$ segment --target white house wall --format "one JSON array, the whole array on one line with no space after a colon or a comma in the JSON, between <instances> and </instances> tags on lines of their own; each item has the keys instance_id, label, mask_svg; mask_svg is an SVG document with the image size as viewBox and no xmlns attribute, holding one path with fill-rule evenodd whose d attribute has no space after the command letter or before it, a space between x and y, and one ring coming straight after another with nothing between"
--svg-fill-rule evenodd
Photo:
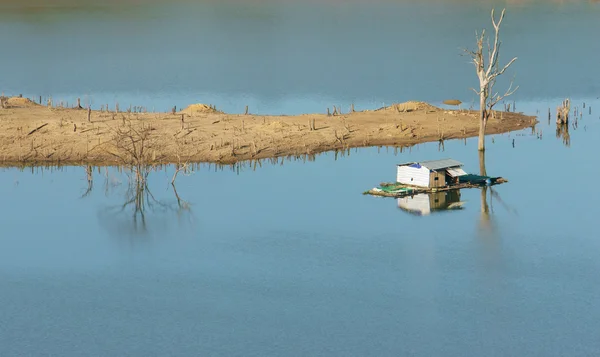
<instances>
[{"instance_id":1,"label":"white house wall","mask_svg":"<svg viewBox=\"0 0 600 357\"><path fill-rule=\"evenodd\" d=\"M417 186L424 187L429 187L430 174L430 170L427 168L422 166L418 168L407 166L398 166L397 171L397 182L399 183Z\"/></svg>"}]
</instances>

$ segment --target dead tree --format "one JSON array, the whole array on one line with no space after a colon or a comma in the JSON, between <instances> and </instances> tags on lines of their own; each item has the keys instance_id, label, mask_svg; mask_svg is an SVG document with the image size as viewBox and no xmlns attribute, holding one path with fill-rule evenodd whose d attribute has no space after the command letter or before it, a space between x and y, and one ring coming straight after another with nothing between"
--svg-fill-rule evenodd
<instances>
[{"instance_id":1,"label":"dead tree","mask_svg":"<svg viewBox=\"0 0 600 357\"><path fill-rule=\"evenodd\" d=\"M556 122L559 126L564 124L568 125L569 120L570 106L570 101L568 98L564 101L563 101L562 105L557 107L557 118Z\"/></svg>"},{"instance_id":2,"label":"dead tree","mask_svg":"<svg viewBox=\"0 0 600 357\"><path fill-rule=\"evenodd\" d=\"M129 119L124 119L122 127L113 128L109 127L113 134L112 144L116 152L109 151L109 153L117 158L120 164L127 168L134 176L132 181L139 181L140 184L145 184L146 179L151 169L154 160L153 156L157 149L156 138L152 133L153 128L143 123L136 125Z\"/></svg>"},{"instance_id":3,"label":"dead tree","mask_svg":"<svg viewBox=\"0 0 600 357\"><path fill-rule=\"evenodd\" d=\"M500 68L498 60L501 43L499 37L500 27L505 14L504 8L498 20L495 19L494 9L491 10L491 18L494 29L494 33L493 45L490 45L489 38L487 40L487 55L484 55L484 43L486 40L486 35L485 28L479 35L476 31L477 49L474 51L464 50L472 57L472 62L475 66L477 75L479 79L479 90L472 89L480 97L480 125L478 147L479 151L485 151L485 133L488 120L492 113L493 107L500 101L514 93L519 87L512 88L513 82L511 81L510 85L506 92L502 95L493 92L494 87L497 77L501 75L516 61L516 57L510 60L504 67Z\"/></svg>"}]
</instances>

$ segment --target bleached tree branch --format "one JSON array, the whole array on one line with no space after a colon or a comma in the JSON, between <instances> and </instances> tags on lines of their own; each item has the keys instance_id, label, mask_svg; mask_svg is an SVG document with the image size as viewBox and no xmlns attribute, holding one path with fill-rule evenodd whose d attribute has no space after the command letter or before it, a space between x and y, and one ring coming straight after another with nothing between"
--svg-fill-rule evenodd
<instances>
[{"instance_id":1,"label":"bleached tree branch","mask_svg":"<svg viewBox=\"0 0 600 357\"><path fill-rule=\"evenodd\" d=\"M484 138L487 121L491 114L494 106L503 99L513 94L518 88L518 86L513 89L513 85L512 81L507 91L501 95L493 91L496 82L496 78L504 73L517 59L517 57L512 58L507 64L502 67L499 66L498 62L501 45L500 36L500 28L505 15L505 9L503 9L500 17L496 20L495 11L493 8L491 14L491 19L494 30L493 43L490 43L490 36L486 37L486 30L482 30L480 34L476 31L476 41L477 49L474 51L464 50L470 57L475 67L477 76L479 80L479 91L472 89L480 98L480 119L479 150L484 150ZM484 56L484 43L487 43L487 52Z\"/></svg>"}]
</instances>

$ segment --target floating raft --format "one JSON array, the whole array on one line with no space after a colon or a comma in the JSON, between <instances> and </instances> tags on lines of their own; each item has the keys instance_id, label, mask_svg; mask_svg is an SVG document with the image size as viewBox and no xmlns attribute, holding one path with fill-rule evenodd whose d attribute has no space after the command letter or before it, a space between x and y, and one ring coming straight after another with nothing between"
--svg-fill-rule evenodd
<instances>
[{"instance_id":1,"label":"floating raft","mask_svg":"<svg viewBox=\"0 0 600 357\"><path fill-rule=\"evenodd\" d=\"M439 192L469 188L478 188L484 186L490 186L508 182L509 181L501 177L493 177L468 174L459 177L459 183L441 187L432 188L412 186L398 183L381 183L379 187L376 187L363 193L376 196L391 197L397 198L414 195L421 193L430 193Z\"/></svg>"}]
</instances>

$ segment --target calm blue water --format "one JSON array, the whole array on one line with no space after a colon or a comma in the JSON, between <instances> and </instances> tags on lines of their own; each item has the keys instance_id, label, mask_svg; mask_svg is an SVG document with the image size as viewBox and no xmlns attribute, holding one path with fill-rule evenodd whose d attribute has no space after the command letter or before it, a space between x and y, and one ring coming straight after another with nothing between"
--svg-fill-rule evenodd
<instances>
[{"instance_id":1,"label":"calm blue water","mask_svg":"<svg viewBox=\"0 0 600 357\"><path fill-rule=\"evenodd\" d=\"M569 149L555 135L553 125L541 122L542 140L530 131L494 136L486 155L488 174L506 176L510 183L494 187L494 195L487 194L488 215L482 213L480 190L461 190L464 209L416 217L399 209L396 200L360 195L363 191L395 176L394 163L447 156L462 160L470 172L479 171L475 140L447 142L441 154L436 143L417 146L395 156L393 148L352 150L349 156L320 155L314 162L288 161L275 165L265 162L254 172L248 165L237 170L201 166L193 175L178 177L177 192L191 207L180 209L170 184L172 169L151 173L149 187L156 201L148 200L145 226L130 204L120 213L120 206L128 200L126 177L112 168L95 173L93 191L83 199L87 184L84 168L70 167L54 171L5 169L0 175L3 227L0 243L0 345L1 355L135 355L420 355L471 356L490 355L591 356L600 349L597 299L600 243L595 233L597 211L585 178L600 174L584 153L594 151L600 128L598 117L586 115L571 132Z\"/></svg>"},{"instance_id":2,"label":"calm blue water","mask_svg":"<svg viewBox=\"0 0 600 357\"><path fill-rule=\"evenodd\" d=\"M476 140L446 142L442 153L436 143L418 145L396 154L393 148L352 149L348 155L322 154L313 161L262 162L262 167L219 168L203 165L177 181L178 202L170 183L174 168L151 172L143 217L129 201L127 177L114 168L94 170L92 190L84 197L88 184L84 167L53 169L0 169L0 356L265 356L269 355L412 356L590 356L598 355L600 241L596 232L598 210L590 184L600 171L594 160L600 133L597 56L598 5L582 3L565 6L542 4L513 7L506 20L505 51L519 56L517 110L540 117L536 129L488 137L487 172L510 180L486 193L483 203L480 189L461 190L464 209L416 216L399 209L396 200L361 195L364 190L395 178L395 163L449 157L465 162L466 171L479 172ZM186 103L205 91L219 106L236 111L237 96L248 96L268 112L313 111L331 99L343 103L374 103L409 99L438 100L469 93L471 68L451 50L471 42L473 30L486 20L484 7L463 4L447 6L388 4L379 7L352 5L338 8L314 5L257 6L242 12L218 5L185 5L127 21L118 16L70 15L58 21L31 23L25 15L1 17L0 29L20 29L19 35L4 39L21 50L1 57L0 64L28 67L28 72L6 71L2 83L12 91L62 93L74 97L78 91L170 106L175 97ZM570 147L557 137L554 122L547 123L547 111L568 95L579 109L586 103L582 118L570 126ZM64 41L67 33L79 44L47 54L41 63L39 51L47 38L53 43ZM568 38L574 52L556 52L554 44ZM407 41L426 57L403 50ZM215 42L201 45L189 39L210 39ZM311 26L304 26L299 16L308 16Z\"/></svg>"},{"instance_id":3,"label":"calm blue water","mask_svg":"<svg viewBox=\"0 0 600 357\"><path fill-rule=\"evenodd\" d=\"M55 101L75 102L77 96L97 108L106 103L112 108L117 101L123 109L132 104L147 106L149 110L168 110L198 102L213 104L228 112L242 113L247 104L254 113L288 114L325 111L327 106L338 105L346 111L354 101L357 109L379 107L383 104L414 99L437 103L449 98L457 98L469 104L473 96L470 88L478 83L472 66L461 50L475 45L475 30L490 26L489 13L492 3L505 7L505 2L417 1L379 1L373 4L359 1L327 2L279 1L254 1L245 5L230 1L176 2L167 6L159 1L136 6L85 6L63 11L30 12L11 10L0 11L0 32L11 34L2 40L7 50L0 59L0 67L10 69L3 73L0 90L12 94L20 93L34 98L52 96ZM584 1L573 1L567 4L547 1L531 1L524 5L509 6L503 29L501 62L517 56L518 60L499 84L515 76L520 88L513 99L526 101L570 97L598 96L600 72L597 62L600 52L597 36L600 31L600 5ZM62 0L63 3L83 3L73 0Z\"/></svg>"}]
</instances>

